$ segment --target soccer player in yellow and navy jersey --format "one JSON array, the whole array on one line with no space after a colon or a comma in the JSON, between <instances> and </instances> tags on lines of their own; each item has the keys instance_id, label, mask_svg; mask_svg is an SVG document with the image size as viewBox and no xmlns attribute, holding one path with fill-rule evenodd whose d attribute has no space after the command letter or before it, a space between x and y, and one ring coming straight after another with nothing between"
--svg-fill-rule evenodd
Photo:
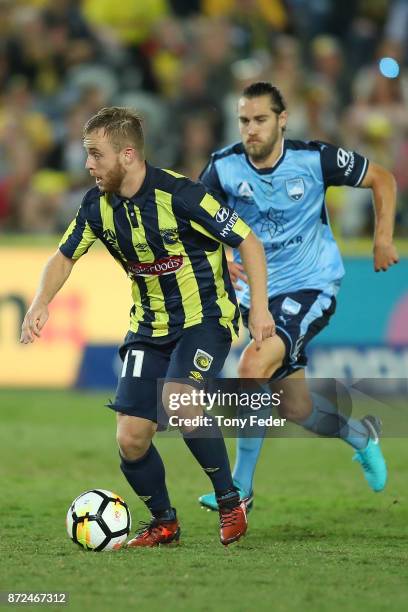
<instances>
[{"instance_id":1,"label":"soccer player in yellow and navy jersey","mask_svg":"<svg viewBox=\"0 0 408 612\"><path fill-rule=\"evenodd\" d=\"M154 546L179 541L180 529L175 510L171 504L166 486L163 462L152 441L153 435L162 422L162 407L157 405L157 379L164 379L161 401L167 414L172 398L184 396L177 414L185 442L212 482L220 510L220 540L226 545L240 538L247 531L246 510L233 484L224 441L216 423L207 415L198 427L190 425L203 415L203 406L197 406L192 396L195 386L202 384L205 376L216 376L222 367L236 333L239 315L222 243L239 249L251 289L250 329L257 346L276 332L273 317L268 311L265 258L262 246L238 215L206 193L204 187L170 171L152 167L144 159L144 140L140 117L132 109L111 107L100 110L84 127L84 143L87 153L86 166L97 185L87 193L74 220L65 233L56 252L45 266L37 293L23 321L21 343L29 343L39 337L48 317L48 305L67 279L75 263L99 238L131 279L133 304L131 310L130 329L120 350L123 365L114 402L109 406L117 412L117 434L122 470L129 483L151 512L153 520L128 543L129 547ZM211 435L206 431L211 420Z\"/></svg>"}]
</instances>

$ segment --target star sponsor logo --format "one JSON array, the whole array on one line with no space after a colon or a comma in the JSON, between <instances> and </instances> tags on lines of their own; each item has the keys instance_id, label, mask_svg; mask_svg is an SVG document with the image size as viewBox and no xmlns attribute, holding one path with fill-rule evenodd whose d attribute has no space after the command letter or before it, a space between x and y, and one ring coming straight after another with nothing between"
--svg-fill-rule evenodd
<instances>
[{"instance_id":1,"label":"star sponsor logo","mask_svg":"<svg viewBox=\"0 0 408 612\"><path fill-rule=\"evenodd\" d=\"M215 216L215 218L218 223L223 223L228 219L230 214L230 210L226 207L221 207L217 212Z\"/></svg>"},{"instance_id":2,"label":"star sponsor logo","mask_svg":"<svg viewBox=\"0 0 408 612\"><path fill-rule=\"evenodd\" d=\"M161 276L177 272L183 265L183 255L173 255L156 260L152 262L139 262L127 261L127 267L128 275L133 279L139 276Z\"/></svg>"},{"instance_id":3,"label":"star sponsor logo","mask_svg":"<svg viewBox=\"0 0 408 612\"><path fill-rule=\"evenodd\" d=\"M261 236L268 231L270 239L272 239L276 236L284 234L286 221L285 216L283 211L279 211L269 208L263 218L262 222L260 224L260 234Z\"/></svg>"},{"instance_id":4,"label":"star sponsor logo","mask_svg":"<svg viewBox=\"0 0 408 612\"><path fill-rule=\"evenodd\" d=\"M272 242L270 246L272 250L276 251L281 249L283 250L290 247L295 247L301 245L303 242L303 235L299 235L289 239L279 242Z\"/></svg>"},{"instance_id":5,"label":"star sponsor logo","mask_svg":"<svg viewBox=\"0 0 408 612\"><path fill-rule=\"evenodd\" d=\"M305 190L304 182L302 178L295 178L285 181L286 189L288 195L291 199L295 201L299 201L303 198Z\"/></svg>"},{"instance_id":6,"label":"star sponsor logo","mask_svg":"<svg viewBox=\"0 0 408 612\"><path fill-rule=\"evenodd\" d=\"M197 349L193 361L194 365L201 371L208 371L210 367L213 360L213 356L201 349Z\"/></svg>"}]
</instances>

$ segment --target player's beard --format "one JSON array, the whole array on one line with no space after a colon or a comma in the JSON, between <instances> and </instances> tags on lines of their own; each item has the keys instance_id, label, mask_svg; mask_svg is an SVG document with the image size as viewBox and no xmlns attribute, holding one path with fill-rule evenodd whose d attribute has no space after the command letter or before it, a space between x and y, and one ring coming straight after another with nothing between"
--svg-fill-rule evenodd
<instances>
[{"instance_id":1,"label":"player's beard","mask_svg":"<svg viewBox=\"0 0 408 612\"><path fill-rule=\"evenodd\" d=\"M257 142L249 143L245 144L245 149L247 153L251 160L257 163L262 162L268 158L271 154L277 142L278 142L279 135L276 131L266 142Z\"/></svg>"},{"instance_id":2,"label":"player's beard","mask_svg":"<svg viewBox=\"0 0 408 612\"><path fill-rule=\"evenodd\" d=\"M125 171L117 160L115 167L111 170L107 172L101 188L103 192L119 193L122 185L123 180L125 176Z\"/></svg>"}]
</instances>

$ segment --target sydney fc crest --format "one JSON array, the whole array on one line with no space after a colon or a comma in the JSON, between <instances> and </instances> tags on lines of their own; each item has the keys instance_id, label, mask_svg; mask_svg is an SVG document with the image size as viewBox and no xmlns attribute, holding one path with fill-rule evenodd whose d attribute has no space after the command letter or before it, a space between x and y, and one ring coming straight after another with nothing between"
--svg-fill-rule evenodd
<instances>
[{"instance_id":1,"label":"sydney fc crest","mask_svg":"<svg viewBox=\"0 0 408 612\"><path fill-rule=\"evenodd\" d=\"M304 187L304 183L302 178L298 178L285 181L287 194L292 200L297 201L301 200L303 197L305 189Z\"/></svg>"}]
</instances>

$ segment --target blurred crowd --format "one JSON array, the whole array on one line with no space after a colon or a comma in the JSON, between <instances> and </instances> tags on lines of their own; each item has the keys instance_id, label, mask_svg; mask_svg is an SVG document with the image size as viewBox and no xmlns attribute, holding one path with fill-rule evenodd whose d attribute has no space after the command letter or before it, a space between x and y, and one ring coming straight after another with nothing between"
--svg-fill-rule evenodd
<instances>
[{"instance_id":1,"label":"blurred crowd","mask_svg":"<svg viewBox=\"0 0 408 612\"><path fill-rule=\"evenodd\" d=\"M0 232L59 233L73 217L84 193L92 184L84 167L85 157L82 141L82 124L101 107L111 104L135 106L144 117L148 160L158 166L172 168L196 180L213 150L239 139L235 114L237 97L244 86L256 80L270 80L284 92L289 112L287 138L328 141L358 151L394 172L399 186L397 235L408 236L408 106L408 0L180 0L0 0ZM372 227L371 200L367 190L329 188L328 201L336 234L345 238L371 235ZM378 68L378 60L386 55L398 60L401 69L398 78L384 78Z\"/></svg>"}]
</instances>

